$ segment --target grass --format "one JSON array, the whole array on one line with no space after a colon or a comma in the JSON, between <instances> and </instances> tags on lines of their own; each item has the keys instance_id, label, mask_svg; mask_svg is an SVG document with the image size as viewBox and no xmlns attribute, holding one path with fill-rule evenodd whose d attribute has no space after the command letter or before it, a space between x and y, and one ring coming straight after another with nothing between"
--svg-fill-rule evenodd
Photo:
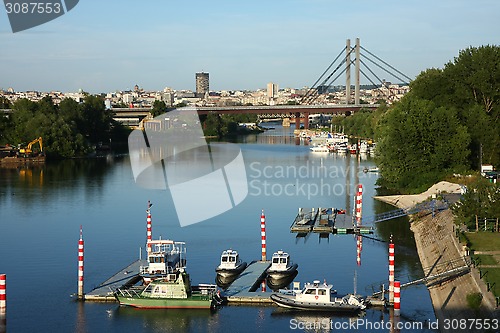
<instances>
[{"instance_id":1,"label":"grass","mask_svg":"<svg viewBox=\"0 0 500 333\"><path fill-rule=\"evenodd\" d=\"M484 232L469 232L464 235L470 244L470 248L476 251L500 251L500 233ZM484 280L492 285L494 284L491 290L496 297L500 297L500 268L482 268L483 274L487 271ZM479 268L484 265L498 265L499 263L490 255L475 255L482 260L481 261Z\"/></svg>"},{"instance_id":2,"label":"grass","mask_svg":"<svg viewBox=\"0 0 500 333\"><path fill-rule=\"evenodd\" d=\"M481 266L482 265L498 265L498 263L493 256L489 255L475 255L476 258L480 259Z\"/></svg>"},{"instance_id":3,"label":"grass","mask_svg":"<svg viewBox=\"0 0 500 333\"><path fill-rule=\"evenodd\" d=\"M500 233L486 232L470 232L466 234L466 238L467 237L470 243L472 249L476 251L500 251Z\"/></svg>"},{"instance_id":4,"label":"grass","mask_svg":"<svg viewBox=\"0 0 500 333\"><path fill-rule=\"evenodd\" d=\"M492 286L494 282L496 284L492 287L492 291L495 297L500 297L500 268L486 268L482 270L488 272L485 278L487 283L488 281Z\"/></svg>"}]
</instances>

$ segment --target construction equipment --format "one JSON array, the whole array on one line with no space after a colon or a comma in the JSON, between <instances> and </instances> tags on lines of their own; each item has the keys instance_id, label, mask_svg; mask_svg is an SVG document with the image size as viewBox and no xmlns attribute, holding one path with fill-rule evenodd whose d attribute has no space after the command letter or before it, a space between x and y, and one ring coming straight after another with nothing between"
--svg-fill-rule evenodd
<instances>
[{"instance_id":1,"label":"construction equipment","mask_svg":"<svg viewBox=\"0 0 500 333\"><path fill-rule=\"evenodd\" d=\"M40 137L32 141L28 144L26 148L21 148L19 151L19 153L24 154L30 154L32 153L32 149L33 144L38 143L39 143L40 149L40 153L44 152L43 151L43 148L42 137Z\"/></svg>"}]
</instances>

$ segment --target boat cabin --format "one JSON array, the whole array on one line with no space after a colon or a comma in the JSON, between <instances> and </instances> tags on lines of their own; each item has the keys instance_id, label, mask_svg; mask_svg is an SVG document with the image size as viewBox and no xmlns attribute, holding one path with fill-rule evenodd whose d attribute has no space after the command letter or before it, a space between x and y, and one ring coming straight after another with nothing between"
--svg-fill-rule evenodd
<instances>
[{"instance_id":1,"label":"boat cabin","mask_svg":"<svg viewBox=\"0 0 500 333\"><path fill-rule=\"evenodd\" d=\"M221 257L220 265L219 266L220 269L233 269L237 267L241 262L238 252L234 250L229 249L222 252Z\"/></svg>"},{"instance_id":2,"label":"boat cabin","mask_svg":"<svg viewBox=\"0 0 500 333\"><path fill-rule=\"evenodd\" d=\"M321 284L319 280L315 280L312 284L307 282L302 290L302 291L296 294L296 300L306 302L331 302L331 294L337 292L334 290L332 290L333 286L325 283Z\"/></svg>"},{"instance_id":3,"label":"boat cabin","mask_svg":"<svg viewBox=\"0 0 500 333\"><path fill-rule=\"evenodd\" d=\"M272 263L270 269L271 270L275 271L286 270L290 267L291 264L290 259L290 255L284 251L280 250L280 251L274 253L272 257Z\"/></svg>"},{"instance_id":4,"label":"boat cabin","mask_svg":"<svg viewBox=\"0 0 500 333\"><path fill-rule=\"evenodd\" d=\"M178 242L170 240L154 240L147 243L151 246L151 250L148 254L148 267L142 267L142 273L155 274L170 274L181 268L185 268L186 264L185 255L186 253L185 242Z\"/></svg>"}]
</instances>

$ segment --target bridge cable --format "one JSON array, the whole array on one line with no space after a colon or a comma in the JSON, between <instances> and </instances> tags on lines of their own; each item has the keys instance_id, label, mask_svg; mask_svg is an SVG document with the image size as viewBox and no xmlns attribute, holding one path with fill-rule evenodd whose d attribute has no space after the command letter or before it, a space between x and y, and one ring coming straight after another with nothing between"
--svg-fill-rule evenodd
<instances>
[{"instance_id":1,"label":"bridge cable","mask_svg":"<svg viewBox=\"0 0 500 333\"><path fill-rule=\"evenodd\" d=\"M345 58L330 75L323 81L322 85L325 85L327 82L339 68L343 66L346 61ZM327 89L329 89L332 84L342 75L345 73L346 69L345 69L340 72L339 72L335 78L331 80L329 84L327 85ZM312 95L312 99L309 99L308 102L311 103L315 101L319 96L319 94L315 94L317 95Z\"/></svg>"},{"instance_id":2,"label":"bridge cable","mask_svg":"<svg viewBox=\"0 0 500 333\"><path fill-rule=\"evenodd\" d=\"M360 58L360 62L368 69L373 76L378 79L381 84L381 87L385 85L384 84L382 80L371 70L371 68L366 65ZM386 94L382 89L381 92L388 98L390 98L392 94L394 97L395 95L390 88L389 90L389 94ZM375 85L367 75L360 69L360 70L365 77L376 87L378 85Z\"/></svg>"},{"instance_id":3,"label":"bridge cable","mask_svg":"<svg viewBox=\"0 0 500 333\"><path fill-rule=\"evenodd\" d=\"M406 78L410 81L412 81L412 79L392 66L378 57L362 46L360 44L360 48L362 49L389 67L398 73ZM407 82L402 82L405 83L409 83Z\"/></svg>"},{"instance_id":4,"label":"bridge cable","mask_svg":"<svg viewBox=\"0 0 500 333\"><path fill-rule=\"evenodd\" d=\"M403 83L407 84L409 83L402 79L393 73L389 71L385 68L381 66L381 65L377 63L373 60L363 54L364 58L365 58L390 75L399 80ZM365 65L366 67L366 64Z\"/></svg>"},{"instance_id":5,"label":"bridge cable","mask_svg":"<svg viewBox=\"0 0 500 333\"><path fill-rule=\"evenodd\" d=\"M330 69L338 59L344 52L345 51L347 46L343 48L337 56L327 68L316 81L306 93L303 97L299 103L302 104L302 103L314 89L314 88L321 79Z\"/></svg>"}]
</instances>

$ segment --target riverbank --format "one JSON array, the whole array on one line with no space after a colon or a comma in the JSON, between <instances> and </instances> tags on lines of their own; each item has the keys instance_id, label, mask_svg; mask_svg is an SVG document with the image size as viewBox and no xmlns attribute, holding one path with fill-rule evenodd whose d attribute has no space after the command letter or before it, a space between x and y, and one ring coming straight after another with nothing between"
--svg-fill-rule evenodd
<instances>
[{"instance_id":1,"label":"riverbank","mask_svg":"<svg viewBox=\"0 0 500 333\"><path fill-rule=\"evenodd\" d=\"M491 317L498 318L499 314L495 307L495 300L493 296L487 289L475 268L471 268L471 272L467 273L448 281L428 286L436 317L439 321L441 332L449 332L456 331L456 329L445 329L444 323L466 321L472 318L487 318ZM417 250L422 267L426 276L442 273L451 269L467 265L465 254L455 235L455 227L452 212L448 209L433 215L432 214L413 216L411 220L411 229L414 234ZM379 200L396 206L400 208L412 206L427 199L433 195L438 195L445 192L450 193L460 193L460 185L446 182L441 182L434 185L425 192L415 195L398 195L379 197L374 197ZM470 308L467 301L467 295L480 292L483 296L480 309L476 310ZM480 332L484 330L474 330L472 326L467 332Z\"/></svg>"}]
</instances>

